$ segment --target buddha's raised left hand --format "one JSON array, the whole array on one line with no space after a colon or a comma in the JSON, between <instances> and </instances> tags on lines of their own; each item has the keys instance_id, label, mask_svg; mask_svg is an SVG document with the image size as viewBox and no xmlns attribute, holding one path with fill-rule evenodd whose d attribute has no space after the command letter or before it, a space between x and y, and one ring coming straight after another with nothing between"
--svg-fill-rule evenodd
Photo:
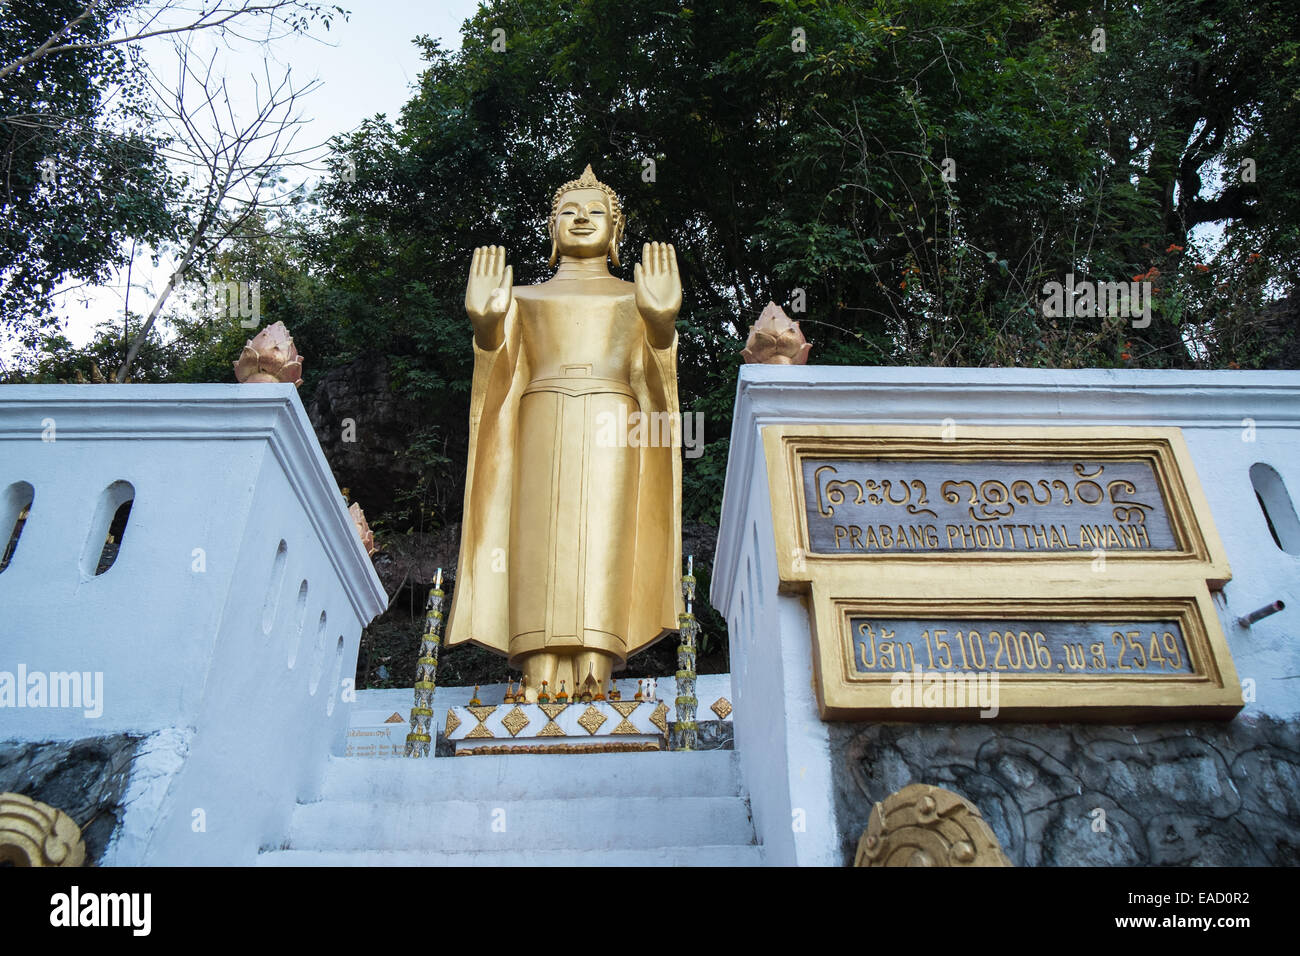
<instances>
[{"instance_id":1,"label":"buddha's raised left hand","mask_svg":"<svg viewBox=\"0 0 1300 956\"><path fill-rule=\"evenodd\" d=\"M671 244L654 242L643 245L642 261L634 266L635 299L638 310L647 324L651 344L658 348L664 348L671 344L675 330L674 322L682 304L682 287L675 256L675 249Z\"/></svg>"}]
</instances>

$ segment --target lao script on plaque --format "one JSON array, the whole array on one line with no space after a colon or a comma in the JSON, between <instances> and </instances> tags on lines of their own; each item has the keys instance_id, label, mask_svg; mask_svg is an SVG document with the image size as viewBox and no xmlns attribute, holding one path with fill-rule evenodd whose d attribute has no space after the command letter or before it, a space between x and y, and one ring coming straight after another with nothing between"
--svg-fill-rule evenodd
<instances>
[{"instance_id":1,"label":"lao script on plaque","mask_svg":"<svg viewBox=\"0 0 1300 956\"><path fill-rule=\"evenodd\" d=\"M805 514L811 552L820 554L959 552L1090 552L1096 549L1176 552L1179 548L1155 471L1149 461L1005 460L802 459Z\"/></svg>"},{"instance_id":2,"label":"lao script on plaque","mask_svg":"<svg viewBox=\"0 0 1300 956\"><path fill-rule=\"evenodd\" d=\"M862 675L921 670L943 672L994 672L1006 676L1018 675L1104 677L1186 675L1195 673L1180 624L1176 620L1144 621L972 619L968 620L878 619L853 616L850 627L852 674Z\"/></svg>"}]
</instances>

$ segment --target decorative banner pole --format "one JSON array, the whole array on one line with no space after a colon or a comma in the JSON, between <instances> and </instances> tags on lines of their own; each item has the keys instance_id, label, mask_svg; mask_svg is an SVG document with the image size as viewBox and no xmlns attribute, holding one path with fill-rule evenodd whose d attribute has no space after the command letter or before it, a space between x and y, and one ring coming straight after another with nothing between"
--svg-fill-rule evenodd
<instances>
[{"instance_id":1,"label":"decorative banner pole","mask_svg":"<svg viewBox=\"0 0 1300 956\"><path fill-rule=\"evenodd\" d=\"M682 578L683 595L686 603L686 611L681 617L679 623L681 642L678 649L678 669L676 673L676 719L673 724L677 750L692 751L696 749L697 738L696 708L698 703L695 693L696 669L696 650L695 637L699 629L692 609L696 580L693 574L693 556L688 556L687 574Z\"/></svg>"},{"instance_id":2,"label":"decorative banner pole","mask_svg":"<svg viewBox=\"0 0 1300 956\"><path fill-rule=\"evenodd\" d=\"M410 732L406 736L405 757L429 757L432 736L430 726L433 715L432 703L436 685L436 673L443 621L442 607L444 598L442 587L442 569L438 568L434 585L429 594L426 606L426 621L421 640L421 645L414 688L414 701L410 718Z\"/></svg>"}]
</instances>

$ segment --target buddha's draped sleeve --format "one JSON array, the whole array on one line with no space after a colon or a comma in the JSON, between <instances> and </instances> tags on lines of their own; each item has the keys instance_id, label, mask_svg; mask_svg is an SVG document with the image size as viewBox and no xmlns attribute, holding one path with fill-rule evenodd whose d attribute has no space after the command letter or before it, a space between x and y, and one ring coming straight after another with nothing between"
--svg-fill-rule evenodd
<instances>
[{"instance_id":1,"label":"buddha's draped sleeve","mask_svg":"<svg viewBox=\"0 0 1300 956\"><path fill-rule=\"evenodd\" d=\"M469 440L460 551L445 642L448 646L470 641L506 654L509 647L508 556L516 429L520 394L529 379L522 354L518 303L513 300L504 320L503 343L493 351L482 350L474 340L474 369L471 393Z\"/></svg>"},{"instance_id":2,"label":"buddha's draped sleeve","mask_svg":"<svg viewBox=\"0 0 1300 956\"><path fill-rule=\"evenodd\" d=\"M680 579L682 573L681 540L681 421L677 389L677 334L668 347L657 349L645 338L640 361L631 382L642 412L660 416L667 412L673 440L669 445L653 442L642 450L638 499L636 559L628 638L628 654L641 650L675 630L684 607ZM663 420L652 416L650 422Z\"/></svg>"}]
</instances>

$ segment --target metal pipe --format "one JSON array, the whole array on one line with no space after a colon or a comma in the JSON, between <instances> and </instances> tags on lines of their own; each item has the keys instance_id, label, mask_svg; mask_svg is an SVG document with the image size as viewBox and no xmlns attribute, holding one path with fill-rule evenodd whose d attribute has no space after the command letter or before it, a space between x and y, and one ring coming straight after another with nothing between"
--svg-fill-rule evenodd
<instances>
[{"instance_id":1,"label":"metal pipe","mask_svg":"<svg viewBox=\"0 0 1300 956\"><path fill-rule=\"evenodd\" d=\"M1285 606L1283 600L1277 600L1246 615L1238 618L1238 624L1247 628L1251 626L1255 623L1284 609Z\"/></svg>"}]
</instances>

